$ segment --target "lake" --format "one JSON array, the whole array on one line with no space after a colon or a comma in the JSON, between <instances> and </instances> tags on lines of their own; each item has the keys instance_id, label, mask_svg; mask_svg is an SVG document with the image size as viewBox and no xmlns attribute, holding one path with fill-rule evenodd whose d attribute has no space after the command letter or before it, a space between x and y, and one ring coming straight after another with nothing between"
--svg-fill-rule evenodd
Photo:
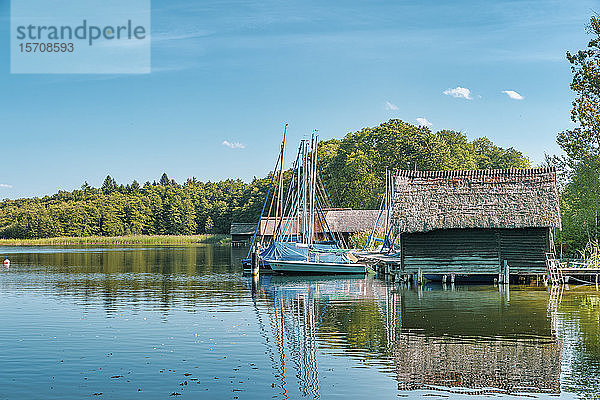
<instances>
[{"instance_id":1,"label":"lake","mask_svg":"<svg viewBox=\"0 0 600 400\"><path fill-rule=\"evenodd\" d=\"M242 275L239 260L246 254L243 248L209 245L193 247L0 247L0 256L11 259L11 268L0 271L0 399L156 399L179 398L225 399L359 399L436 399L504 398L575 399L600 398L600 293L595 286L555 288L511 286L509 290L492 286L426 285L420 288L402 286L373 277L290 277L262 275L257 281Z\"/></svg>"}]
</instances>

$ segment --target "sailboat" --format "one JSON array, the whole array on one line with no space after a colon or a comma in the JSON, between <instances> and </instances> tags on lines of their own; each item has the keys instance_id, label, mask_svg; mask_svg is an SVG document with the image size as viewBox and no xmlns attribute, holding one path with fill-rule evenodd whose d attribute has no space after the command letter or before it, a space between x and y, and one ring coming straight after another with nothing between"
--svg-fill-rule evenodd
<instances>
[{"instance_id":1,"label":"sailboat","mask_svg":"<svg viewBox=\"0 0 600 400\"><path fill-rule=\"evenodd\" d=\"M385 190L382 197L379 213L375 223L361 251L361 255L372 253L398 254L396 251L392 232L393 228L392 221L392 212L393 186L394 182L392 172L386 167L385 176Z\"/></svg>"},{"instance_id":2,"label":"sailboat","mask_svg":"<svg viewBox=\"0 0 600 400\"><path fill-rule=\"evenodd\" d=\"M287 194L284 201L283 180L283 158L285 143L285 129L280 164L280 177L277 184L278 200L275 210L276 216L272 242L265 248L255 250L261 265L268 265L274 271L280 273L343 274L365 274L366 266L358 261L350 251L341 247L339 240L336 240L327 223L323 205L328 204L329 200L320 172L318 161L318 133L313 132L310 140L301 140L289 179Z\"/></svg>"}]
</instances>

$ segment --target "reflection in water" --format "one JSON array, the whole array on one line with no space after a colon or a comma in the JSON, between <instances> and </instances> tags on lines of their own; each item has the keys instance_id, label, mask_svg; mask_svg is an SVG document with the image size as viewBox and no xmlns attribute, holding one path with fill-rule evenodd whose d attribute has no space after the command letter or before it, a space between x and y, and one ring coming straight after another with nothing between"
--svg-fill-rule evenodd
<instances>
[{"instance_id":1,"label":"reflection in water","mask_svg":"<svg viewBox=\"0 0 600 400\"><path fill-rule=\"evenodd\" d=\"M555 325L558 336L564 338L564 357L563 364L568 373L563 378L563 390L576 393L586 399L600 399L600 294L598 287L586 286L574 288L568 286L561 288L555 296L557 300L556 307L557 311Z\"/></svg>"},{"instance_id":2,"label":"reflection in water","mask_svg":"<svg viewBox=\"0 0 600 400\"><path fill-rule=\"evenodd\" d=\"M559 379L560 375L560 347L557 341L536 339L522 340L485 339L439 338L416 335L401 335L397 343L397 361L399 386L400 390L433 389L446 390L463 392L468 388L473 393L492 393L496 392L513 394L517 392L541 392L560 393Z\"/></svg>"},{"instance_id":3,"label":"reflection in water","mask_svg":"<svg viewBox=\"0 0 600 400\"><path fill-rule=\"evenodd\" d=\"M266 335L277 338L277 348L281 361L282 379L285 379L286 354L293 363L301 392L318 397L318 365L315 358L315 339L328 346L346 348L349 354L354 354L353 349L377 353L378 358L394 365L400 390L428 389L464 393L560 393L561 343L552 333L551 321L546 314L546 299L538 294L521 291L513 292L511 306L505 303L506 297L504 292L466 288L454 291L445 291L430 286L425 292L395 288L376 280L363 279L347 280L311 280L303 278L265 277L260 281L259 292L263 299L272 298L268 313L274 331ZM351 325L357 321L360 325L359 332ZM332 330L332 326L345 329Z\"/></svg>"},{"instance_id":4,"label":"reflection in water","mask_svg":"<svg viewBox=\"0 0 600 400\"><path fill-rule=\"evenodd\" d=\"M442 395L460 399L463 394L507 395L531 393L540 398L597 398L600 385L600 294L595 287L581 288L514 287L509 291L488 286L427 285L421 288L403 287L372 278L300 277L262 276L255 280L241 275L238 260L245 255L245 249L220 246L190 247L88 248L0 249L0 254L11 252L11 268L0 273L0 318L7 323L0 330L0 353L11 363L0 371L0 380L16 382L6 398L17 398L28 391L25 379L20 386L10 370L20 370L33 381L42 378L52 382L40 397L52 398L56 364L69 357L74 369L63 374L66 383L89 371L103 371L113 367L126 368L153 393L165 393L166 372L187 372L167 393L212 393L212 398L245 398L391 397L396 394L414 397ZM60 398L79 398L98 392L120 394L110 390L120 372L112 372L105 380L95 382L102 389L86 390L89 381L63 389ZM42 319L53 308L37 310L50 303L72 319ZM120 364L102 364L105 354L118 354L118 347L125 355ZM33 359L39 368L35 374L28 372ZM141 362L132 362L131 354L140 354ZM68 332L59 343L57 330ZM194 367L188 365L190 357L199 360ZM40 339L40 332L46 332L49 343ZM22 347L6 345L23 341Z\"/></svg>"}]
</instances>

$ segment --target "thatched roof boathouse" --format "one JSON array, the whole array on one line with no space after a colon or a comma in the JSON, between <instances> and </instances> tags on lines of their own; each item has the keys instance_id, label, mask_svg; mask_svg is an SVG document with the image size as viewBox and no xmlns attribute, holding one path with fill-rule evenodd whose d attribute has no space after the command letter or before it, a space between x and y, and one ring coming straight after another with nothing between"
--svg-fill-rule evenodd
<instances>
[{"instance_id":1,"label":"thatched roof boathouse","mask_svg":"<svg viewBox=\"0 0 600 400\"><path fill-rule=\"evenodd\" d=\"M393 210L392 222L401 248L401 267L404 273L415 273L418 269L427 274L498 274L504 262L508 262L511 274L542 274L546 272L545 255L552 247L552 229L561 227L558 193L556 182L556 172L554 168L478 170L472 171L399 171L394 177Z\"/></svg>"}]
</instances>

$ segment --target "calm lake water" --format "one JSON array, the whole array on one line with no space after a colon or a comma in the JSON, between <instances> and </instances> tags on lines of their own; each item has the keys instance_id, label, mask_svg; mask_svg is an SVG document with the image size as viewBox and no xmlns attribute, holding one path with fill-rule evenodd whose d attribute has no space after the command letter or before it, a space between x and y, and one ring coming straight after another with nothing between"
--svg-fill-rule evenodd
<instances>
[{"instance_id":1,"label":"calm lake water","mask_svg":"<svg viewBox=\"0 0 600 400\"><path fill-rule=\"evenodd\" d=\"M239 260L246 251L228 246L142 247L0 248L0 256L8 255L13 264L0 272L0 399L158 399L177 398L228 399L288 399L497 398L584 399L600 397L600 293L595 286L555 289L512 286L508 292L492 286L426 286L422 289L402 287L371 277L361 278L261 276L257 282L242 275Z\"/></svg>"}]
</instances>

